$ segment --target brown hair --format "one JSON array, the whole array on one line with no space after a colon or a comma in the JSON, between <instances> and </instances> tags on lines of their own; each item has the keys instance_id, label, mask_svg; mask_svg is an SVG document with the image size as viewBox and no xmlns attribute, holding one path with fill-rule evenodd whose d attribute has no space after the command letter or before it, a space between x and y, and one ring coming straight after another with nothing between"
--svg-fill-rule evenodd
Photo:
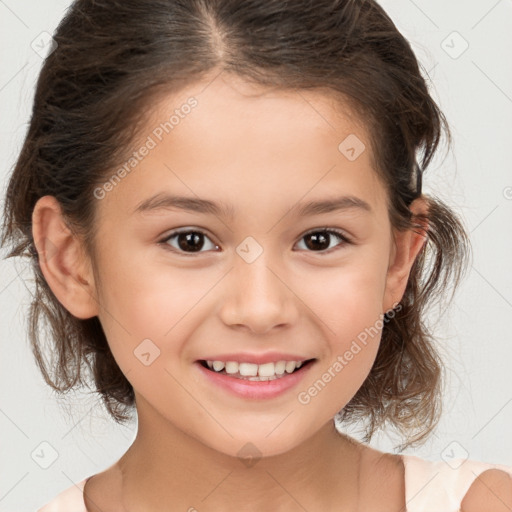
<instances>
[{"instance_id":1,"label":"brown hair","mask_svg":"<svg viewBox=\"0 0 512 512\"><path fill-rule=\"evenodd\" d=\"M229 72L261 85L285 89L314 89L329 91L350 105L368 130L375 168L387 188L389 217L394 228L425 230L420 217L413 217L407 205L421 193L421 176L435 153L444 131L451 142L447 121L430 95L411 47L382 8L374 0L76 0L54 33L57 49L47 57L37 83L30 127L8 185L5 204L2 245L10 243L9 256L28 256L35 274L35 295L30 308L30 345L46 383L60 393L89 382L83 374L84 366L91 372L95 387L112 417L122 424L134 410L134 391L112 356L98 317L82 320L71 315L55 297L41 273L32 235L31 217L35 203L44 195L56 196L72 231L81 235L92 258L94 251L94 187L105 182L108 171L125 159L147 112L159 95L172 93L216 70ZM407 437L406 447L425 439L440 420L442 362L434 346L435 341L423 320L427 306L445 294L452 280L456 288L466 268L470 247L466 231L457 215L439 199L423 194L429 203L427 241L414 263L401 304L392 317L386 315L379 350L371 372L354 397L337 416L340 421L368 420L366 441L388 422ZM49 330L54 361L44 361L40 332L43 322Z\"/></svg>"}]
</instances>

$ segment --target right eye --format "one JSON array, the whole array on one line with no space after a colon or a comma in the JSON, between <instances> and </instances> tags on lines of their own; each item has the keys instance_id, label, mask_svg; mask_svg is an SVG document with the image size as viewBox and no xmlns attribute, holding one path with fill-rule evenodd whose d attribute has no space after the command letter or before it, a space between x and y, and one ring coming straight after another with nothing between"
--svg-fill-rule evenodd
<instances>
[{"instance_id":1,"label":"right eye","mask_svg":"<svg viewBox=\"0 0 512 512\"><path fill-rule=\"evenodd\" d=\"M200 252L204 245L204 239L205 237L209 239L207 235L203 231L190 228L173 232L164 239L159 242L165 249L189 255ZM176 238L177 247L170 242ZM218 248L218 246L212 243L213 248Z\"/></svg>"}]
</instances>

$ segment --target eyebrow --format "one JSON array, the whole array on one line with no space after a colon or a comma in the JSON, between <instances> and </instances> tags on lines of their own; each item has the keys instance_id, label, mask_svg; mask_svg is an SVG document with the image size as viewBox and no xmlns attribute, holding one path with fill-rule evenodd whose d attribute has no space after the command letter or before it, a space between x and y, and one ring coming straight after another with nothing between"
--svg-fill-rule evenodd
<instances>
[{"instance_id":1,"label":"eyebrow","mask_svg":"<svg viewBox=\"0 0 512 512\"><path fill-rule=\"evenodd\" d=\"M146 213L164 210L171 210L176 209L205 214L211 214L226 218L233 219L235 215L235 211L232 206L224 203L216 203L210 200L205 199L159 193L143 201L134 209L133 213ZM291 208L288 213L291 213L300 217L329 213L337 211L358 210L365 211L371 213L372 209L369 203L355 196L349 195L322 200L311 201L304 203L300 203Z\"/></svg>"}]
</instances>

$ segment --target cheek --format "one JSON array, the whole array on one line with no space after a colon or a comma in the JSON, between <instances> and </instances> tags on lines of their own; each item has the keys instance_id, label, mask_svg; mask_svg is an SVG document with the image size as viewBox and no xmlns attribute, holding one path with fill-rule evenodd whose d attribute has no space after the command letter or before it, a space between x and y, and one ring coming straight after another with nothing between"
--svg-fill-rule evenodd
<instances>
[{"instance_id":1,"label":"cheek","mask_svg":"<svg viewBox=\"0 0 512 512\"><path fill-rule=\"evenodd\" d=\"M187 347L187 342L197 324L197 315L201 314L201 308L208 299L209 292L213 291L222 273L198 269L193 270L161 265L150 264L142 259L139 262L133 253L129 259L112 258L101 267L102 292L100 298L102 309L100 319L114 357L124 373L140 369L141 363L145 360L155 360L151 365L151 372L157 372L158 368L171 360L178 360ZM135 375L131 372L130 379Z\"/></svg>"},{"instance_id":2,"label":"cheek","mask_svg":"<svg viewBox=\"0 0 512 512\"><path fill-rule=\"evenodd\" d=\"M384 289L385 267L382 262L382 258L377 258L369 251L355 261L329 269L325 269L321 277L317 273L316 279L303 279L304 292L309 298L308 305L317 315L320 320L316 323L322 328L322 335L328 342L325 346L326 351L320 367L313 377L302 390L304 394L298 400L305 405L314 402L321 410L329 410L333 415L348 403L363 383L369 373L377 355L384 323L382 319L382 300Z\"/></svg>"},{"instance_id":3,"label":"cheek","mask_svg":"<svg viewBox=\"0 0 512 512\"><path fill-rule=\"evenodd\" d=\"M119 324L134 337L154 337L162 339L199 303L201 299L214 285L218 278L210 272L182 269L170 266L151 264L143 260L138 263L134 256L127 261L117 260L117 264L104 266L102 274L103 292L101 299L106 311L105 320L109 323L115 322Z\"/></svg>"},{"instance_id":4,"label":"cheek","mask_svg":"<svg viewBox=\"0 0 512 512\"><path fill-rule=\"evenodd\" d=\"M334 343L339 342L342 348L346 341L355 337L366 328L370 328L376 323L383 312L382 305L385 286L385 280L386 268L382 258L377 258L374 252L369 249L359 252L357 258L353 256L335 267L303 273L301 283L303 296L308 297L307 302L312 311L316 313L329 337Z\"/></svg>"}]
</instances>

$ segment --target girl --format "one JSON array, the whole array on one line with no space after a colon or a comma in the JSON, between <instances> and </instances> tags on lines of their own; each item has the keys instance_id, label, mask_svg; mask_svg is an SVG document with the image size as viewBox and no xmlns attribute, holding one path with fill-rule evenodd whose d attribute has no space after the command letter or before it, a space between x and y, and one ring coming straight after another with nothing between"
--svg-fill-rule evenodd
<instances>
[{"instance_id":1,"label":"girl","mask_svg":"<svg viewBox=\"0 0 512 512\"><path fill-rule=\"evenodd\" d=\"M422 192L422 174L434 155L447 122L430 95L410 46L377 2L366 0L123 0L76 0L55 33L56 48L46 60L38 82L30 128L7 190L3 243L11 245L10 257L27 254L33 259L38 294L31 307L30 342L47 384L60 392L92 380L112 417L121 423L137 410L137 438L118 462L62 492L39 512L72 512L321 510L398 511L510 510L512 506L512 468L464 459L430 462L414 456L383 453L336 430L335 422L367 421L366 442L388 422L400 431L409 447L426 439L438 422L442 365L424 321L426 306L452 283L456 287L467 263L469 242L461 221L443 202ZM38 326L47 321L56 357L54 365L45 362Z\"/></svg>"}]
</instances>

